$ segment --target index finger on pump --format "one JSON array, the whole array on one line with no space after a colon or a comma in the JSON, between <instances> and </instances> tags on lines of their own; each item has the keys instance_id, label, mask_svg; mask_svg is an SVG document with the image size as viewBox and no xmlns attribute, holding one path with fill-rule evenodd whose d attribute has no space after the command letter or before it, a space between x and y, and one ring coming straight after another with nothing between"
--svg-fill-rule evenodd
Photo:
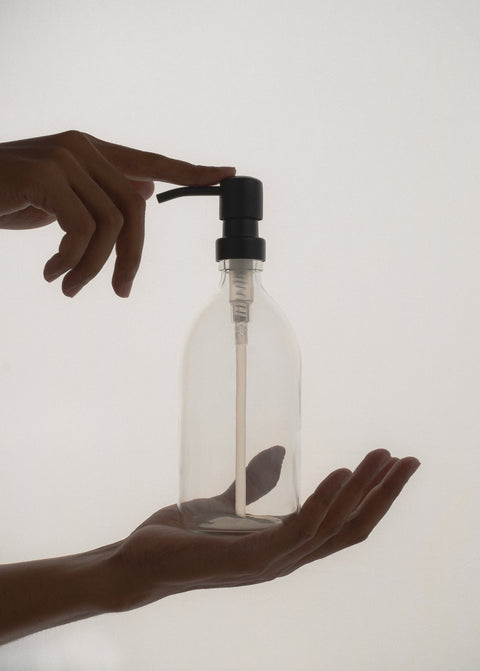
<instances>
[{"instance_id":1,"label":"index finger on pump","mask_svg":"<svg viewBox=\"0 0 480 671\"><path fill-rule=\"evenodd\" d=\"M223 167L196 165L182 160L170 158L166 156L107 142L90 137L92 142L110 162L116 165L126 177L136 180L150 180L166 182L181 185L194 185L198 186L214 184L226 177L235 176L235 167Z\"/></svg>"}]
</instances>

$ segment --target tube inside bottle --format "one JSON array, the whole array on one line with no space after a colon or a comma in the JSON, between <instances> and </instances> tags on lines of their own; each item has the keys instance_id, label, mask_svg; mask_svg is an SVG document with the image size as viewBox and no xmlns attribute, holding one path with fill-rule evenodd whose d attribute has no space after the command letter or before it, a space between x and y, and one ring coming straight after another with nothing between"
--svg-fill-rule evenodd
<instances>
[{"instance_id":1,"label":"tube inside bottle","mask_svg":"<svg viewBox=\"0 0 480 671\"><path fill-rule=\"evenodd\" d=\"M250 305L253 301L253 277L252 260L231 260L230 277L230 301L232 308L232 318L234 325L236 361L236 444L235 467L235 513L238 517L246 518L246 400L248 324L250 315Z\"/></svg>"},{"instance_id":2,"label":"tube inside bottle","mask_svg":"<svg viewBox=\"0 0 480 671\"><path fill-rule=\"evenodd\" d=\"M241 344L237 342L236 345L236 456L235 479L235 514L240 517L246 517L246 386L247 364L247 343Z\"/></svg>"}]
</instances>

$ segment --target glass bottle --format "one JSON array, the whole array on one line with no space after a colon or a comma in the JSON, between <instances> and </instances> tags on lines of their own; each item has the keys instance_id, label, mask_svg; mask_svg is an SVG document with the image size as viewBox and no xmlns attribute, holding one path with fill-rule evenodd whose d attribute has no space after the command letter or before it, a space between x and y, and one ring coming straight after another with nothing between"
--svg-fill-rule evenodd
<instances>
[{"instance_id":1,"label":"glass bottle","mask_svg":"<svg viewBox=\"0 0 480 671\"><path fill-rule=\"evenodd\" d=\"M265 256L263 240L258 238L257 220L261 217L261 182L252 178L234 177L222 181L220 187L186 188L173 190L157 197L160 202L179 195L208 195L215 192L221 196L221 217L224 221L224 237L217 241L217 258L221 275L219 290L194 323L186 344L182 366L180 483L179 507L185 527L193 531L211 533L248 533L278 524L287 516L297 511L299 506L300 406L301 365L298 345L292 329L284 314L263 288L261 278ZM233 207L228 199L230 193L235 193ZM247 239L241 240L243 230Z\"/></svg>"},{"instance_id":2,"label":"glass bottle","mask_svg":"<svg viewBox=\"0 0 480 671\"><path fill-rule=\"evenodd\" d=\"M264 289L261 280L263 262L249 259L233 259L220 261L221 278L219 291L194 324L186 345L182 373L180 508L187 528L214 531L250 531L274 524L298 509L298 485L300 437L300 356L295 336L285 316ZM235 306L231 299L238 291L237 284L251 287L248 322L233 322ZM245 397L245 458L241 446L244 420L242 415L243 393ZM247 332L244 343L236 343L237 324ZM246 362L246 388L243 392L242 370ZM215 499L233 484L229 497ZM257 455L257 469L252 461ZM209 505L202 505L204 499L209 500ZM251 472L245 469L251 461Z\"/></svg>"}]
</instances>

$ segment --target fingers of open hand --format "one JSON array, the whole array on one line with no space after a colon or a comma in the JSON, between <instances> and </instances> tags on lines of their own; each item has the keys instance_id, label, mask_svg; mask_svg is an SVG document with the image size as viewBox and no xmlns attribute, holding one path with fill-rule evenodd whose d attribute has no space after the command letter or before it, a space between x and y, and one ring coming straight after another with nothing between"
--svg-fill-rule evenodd
<instances>
[{"instance_id":1,"label":"fingers of open hand","mask_svg":"<svg viewBox=\"0 0 480 671\"><path fill-rule=\"evenodd\" d=\"M330 538L336 535L367 493L381 472L385 472L391 462L390 454L385 450L375 450L365 457L353 473L346 469L340 469L330 474L307 500L297 516L286 522L292 526L292 533L296 536L296 540L291 544L290 553L293 558L301 557L313 551Z\"/></svg>"},{"instance_id":2,"label":"fingers of open hand","mask_svg":"<svg viewBox=\"0 0 480 671\"><path fill-rule=\"evenodd\" d=\"M356 508L369 490L380 472L384 470L389 465L391 458L390 453L386 450L375 450L367 455L358 466L344 486L330 508L327 514L317 529L317 536L320 534L324 540L337 533L339 529L343 526L345 520Z\"/></svg>"},{"instance_id":3,"label":"fingers of open hand","mask_svg":"<svg viewBox=\"0 0 480 671\"><path fill-rule=\"evenodd\" d=\"M338 548L345 547L364 541L387 512L409 479L418 468L419 462L415 458L407 457L394 463L380 483L370 490L359 506L351 515L338 534L336 539ZM331 548L328 544L323 550L330 553Z\"/></svg>"},{"instance_id":4,"label":"fingers of open hand","mask_svg":"<svg viewBox=\"0 0 480 671\"><path fill-rule=\"evenodd\" d=\"M290 516L279 529L271 530L271 538L262 552L259 548L252 554L253 572L256 582L288 574L305 564L364 540L388 510L408 479L418 467L418 461L413 458L399 460L390 456L386 450L375 450L367 455L353 473L346 469L340 469L330 474L307 500L298 514ZM261 537L251 539L252 544L258 544Z\"/></svg>"},{"instance_id":5,"label":"fingers of open hand","mask_svg":"<svg viewBox=\"0 0 480 671\"><path fill-rule=\"evenodd\" d=\"M412 457L401 459L391 458L372 480L370 485L365 485L364 496L360 497L358 505L352 505L348 514L348 508L341 499L349 498L347 483L338 498L338 506L336 512L337 501L334 502L329 513L325 518L326 526L320 523L316 536L312 541L306 543L296 551L292 552L286 566L280 575L286 575L305 564L319 559L363 541L367 539L371 532L385 515L402 490L406 483L419 466L419 461ZM328 519L332 515L338 515L336 523L336 530L332 533L334 527Z\"/></svg>"}]
</instances>

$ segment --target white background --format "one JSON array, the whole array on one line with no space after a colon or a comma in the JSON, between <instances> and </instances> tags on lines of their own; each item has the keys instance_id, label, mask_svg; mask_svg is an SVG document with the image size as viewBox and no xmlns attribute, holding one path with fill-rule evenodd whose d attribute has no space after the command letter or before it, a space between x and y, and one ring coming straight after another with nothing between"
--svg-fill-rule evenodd
<instances>
[{"instance_id":1,"label":"white background","mask_svg":"<svg viewBox=\"0 0 480 671\"><path fill-rule=\"evenodd\" d=\"M303 497L336 466L353 467L371 448L386 447L398 456L417 455L423 465L369 541L301 570L288 578L256 587L188 593L130 613L102 617L47 631L4 647L0 652L1 670L183 670L470 671L480 667L478 638L480 546L478 532L480 453L480 203L478 193L480 142L480 5L474 0L384 0L346 1L220 0L71 2L4 0L0 6L0 142L76 128L106 139L199 163L229 165L264 181L267 252L263 283L284 309L297 333L303 355ZM75 300L64 298L58 285L44 283L41 270L61 238L57 224L32 232L0 231L0 505L1 563L81 552L122 538L156 509L177 499L178 370L183 343L193 317L218 286L212 246L220 231L215 200L194 200L161 206L150 200L143 265L129 300L118 299L110 288L111 264Z\"/></svg>"}]
</instances>

